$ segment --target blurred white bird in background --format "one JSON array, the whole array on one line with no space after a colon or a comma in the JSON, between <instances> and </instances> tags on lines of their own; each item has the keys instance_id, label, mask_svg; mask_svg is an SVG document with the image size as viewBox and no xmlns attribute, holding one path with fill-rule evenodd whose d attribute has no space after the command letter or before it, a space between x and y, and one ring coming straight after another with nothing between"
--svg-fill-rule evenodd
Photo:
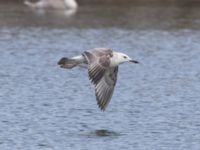
<instances>
[{"instance_id":1,"label":"blurred white bird in background","mask_svg":"<svg viewBox=\"0 0 200 150\"><path fill-rule=\"evenodd\" d=\"M60 10L58 11L53 11L54 14L59 15L65 15L66 17L70 17L76 13L77 11L78 5L76 1L77 0L40 0L36 2L32 2L28 0L24 1L24 4L28 6L34 10L34 12L35 12L40 15L43 15L49 12L49 10Z\"/></svg>"},{"instance_id":2,"label":"blurred white bird in background","mask_svg":"<svg viewBox=\"0 0 200 150\"><path fill-rule=\"evenodd\" d=\"M77 4L76 0L40 0L37 2L30 2L29 0L25 0L27 1L24 1L24 4L32 8L45 8L60 9L76 9L78 8L78 4Z\"/></svg>"}]
</instances>

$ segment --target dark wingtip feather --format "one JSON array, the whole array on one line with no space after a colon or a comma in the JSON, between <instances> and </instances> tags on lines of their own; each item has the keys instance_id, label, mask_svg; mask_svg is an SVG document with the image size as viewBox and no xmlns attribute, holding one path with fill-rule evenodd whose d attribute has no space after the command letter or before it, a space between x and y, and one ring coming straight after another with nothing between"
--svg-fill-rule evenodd
<instances>
[{"instance_id":1,"label":"dark wingtip feather","mask_svg":"<svg viewBox=\"0 0 200 150\"><path fill-rule=\"evenodd\" d=\"M97 104L100 110L104 112L106 109L106 105L103 105L100 100L97 100Z\"/></svg>"}]
</instances>

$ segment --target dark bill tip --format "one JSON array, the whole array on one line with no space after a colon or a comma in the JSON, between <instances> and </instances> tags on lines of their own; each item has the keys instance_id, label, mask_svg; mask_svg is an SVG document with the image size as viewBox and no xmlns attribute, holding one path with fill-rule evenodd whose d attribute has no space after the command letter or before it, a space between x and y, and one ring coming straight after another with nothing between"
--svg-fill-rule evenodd
<instances>
[{"instance_id":1,"label":"dark bill tip","mask_svg":"<svg viewBox=\"0 0 200 150\"><path fill-rule=\"evenodd\" d=\"M134 60L130 60L129 62L136 63L140 63L138 61Z\"/></svg>"}]
</instances>

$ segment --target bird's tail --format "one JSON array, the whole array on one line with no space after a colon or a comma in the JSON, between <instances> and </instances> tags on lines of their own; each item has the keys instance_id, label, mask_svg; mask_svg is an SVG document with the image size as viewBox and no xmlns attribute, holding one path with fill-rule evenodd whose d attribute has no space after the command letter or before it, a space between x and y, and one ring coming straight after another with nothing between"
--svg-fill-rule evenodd
<instances>
[{"instance_id":1,"label":"bird's tail","mask_svg":"<svg viewBox=\"0 0 200 150\"><path fill-rule=\"evenodd\" d=\"M67 58L65 57L61 58L58 62L58 66L59 64L61 68L71 69L72 68L76 66L81 64L81 62L82 64L84 60L83 56L75 56L77 57Z\"/></svg>"}]
</instances>

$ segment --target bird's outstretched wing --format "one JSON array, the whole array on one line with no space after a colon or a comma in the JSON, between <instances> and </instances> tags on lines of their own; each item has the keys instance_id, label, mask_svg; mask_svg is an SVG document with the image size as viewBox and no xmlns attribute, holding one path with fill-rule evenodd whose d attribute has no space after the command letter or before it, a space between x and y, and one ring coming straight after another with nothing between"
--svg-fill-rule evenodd
<instances>
[{"instance_id":1,"label":"bird's outstretched wing","mask_svg":"<svg viewBox=\"0 0 200 150\"><path fill-rule=\"evenodd\" d=\"M117 77L118 67L110 67L110 58L113 56L112 51L113 50L107 49L95 49L92 51L85 51L83 54L83 56L87 59L88 65L88 69L89 77L91 81L95 86L95 91L96 95L97 103L101 110L105 110L106 107L110 101L111 98L113 93L114 87L116 83Z\"/></svg>"},{"instance_id":2,"label":"bird's outstretched wing","mask_svg":"<svg viewBox=\"0 0 200 150\"><path fill-rule=\"evenodd\" d=\"M110 68L106 70L104 75L101 79L95 86L95 91L97 102L98 105L100 109L104 111L106 107L109 103L113 94L114 89L117 79L118 67L113 67L115 68Z\"/></svg>"}]
</instances>

